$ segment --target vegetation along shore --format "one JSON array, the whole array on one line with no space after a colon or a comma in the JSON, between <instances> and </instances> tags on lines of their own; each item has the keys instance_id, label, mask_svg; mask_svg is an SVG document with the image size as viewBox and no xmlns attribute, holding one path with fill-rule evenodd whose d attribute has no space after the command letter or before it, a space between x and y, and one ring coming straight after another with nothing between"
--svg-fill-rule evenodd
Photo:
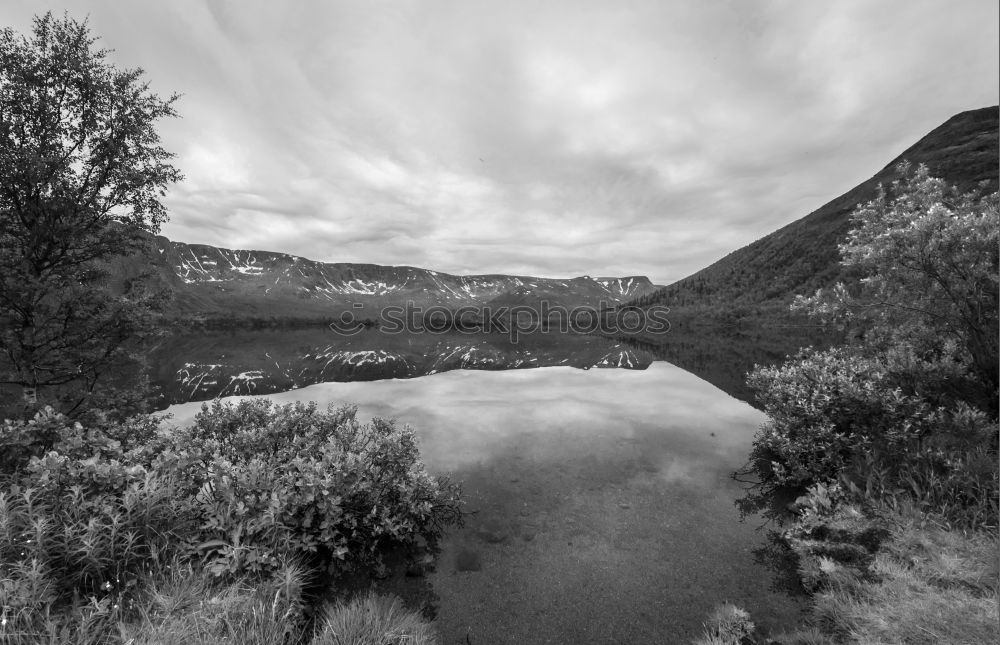
<instances>
[{"instance_id":1,"label":"vegetation along shore","mask_svg":"<svg viewBox=\"0 0 1000 645\"><path fill-rule=\"evenodd\" d=\"M998 439L997 410L998 248L1000 229L998 194L962 193L920 168L899 167L900 178L852 214L853 227L841 247L845 267L858 270L861 280L798 299L794 306L820 318L850 327L852 343L822 351L808 350L778 366L756 369L748 381L770 419L757 435L749 461L737 477L753 482L740 505L746 514L762 510L782 527L774 536L792 554L801 583L814 599L810 626L799 633L756 635L750 616L738 607L723 604L708 622L702 643L983 643L996 639L998 566Z\"/></svg>"}]
</instances>

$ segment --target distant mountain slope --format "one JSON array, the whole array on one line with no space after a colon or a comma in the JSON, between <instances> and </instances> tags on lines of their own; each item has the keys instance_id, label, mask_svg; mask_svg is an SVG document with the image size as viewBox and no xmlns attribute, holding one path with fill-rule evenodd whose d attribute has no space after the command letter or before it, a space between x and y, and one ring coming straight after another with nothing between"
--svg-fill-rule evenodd
<instances>
[{"instance_id":1,"label":"distant mountain slope","mask_svg":"<svg viewBox=\"0 0 1000 645\"><path fill-rule=\"evenodd\" d=\"M206 245L178 243L159 236L153 242L150 258L134 258L121 266L125 278L152 264L158 285L171 295L168 318L198 321L281 321L330 319L348 310L357 318L377 319L380 308L391 305L405 306L407 302L426 309L435 305L450 310L465 306L482 305L506 294L541 293L569 307L612 305L655 291L656 287L645 277L605 278L578 277L565 280L500 274L459 276L414 267L343 263L324 263L282 253L225 249Z\"/></svg>"},{"instance_id":2,"label":"distant mountain slope","mask_svg":"<svg viewBox=\"0 0 1000 645\"><path fill-rule=\"evenodd\" d=\"M804 217L727 256L692 275L653 293L632 301L637 306L662 305L672 308L676 317L686 312L736 317L754 310L784 312L795 294L808 294L848 277L841 266L838 248L850 227L849 216L858 204L873 199L879 183L890 184L896 177L895 167L901 161L927 165L932 174L967 190L984 181L989 182L989 191L997 190L1000 159L998 151L998 106L960 113L951 118L906 150L870 179Z\"/></svg>"}]
</instances>

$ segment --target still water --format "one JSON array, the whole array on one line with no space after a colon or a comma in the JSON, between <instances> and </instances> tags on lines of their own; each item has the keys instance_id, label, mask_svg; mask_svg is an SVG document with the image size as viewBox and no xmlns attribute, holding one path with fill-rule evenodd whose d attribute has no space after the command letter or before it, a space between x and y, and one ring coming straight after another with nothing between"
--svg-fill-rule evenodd
<instances>
[{"instance_id":1,"label":"still water","mask_svg":"<svg viewBox=\"0 0 1000 645\"><path fill-rule=\"evenodd\" d=\"M409 342L372 336L345 349L299 339L280 356L265 334L252 339L217 336L214 343L201 338L203 355L185 355L173 348L167 352L177 363L174 378L190 385L192 374L207 372L217 388L238 383L231 378L257 369L263 374L251 380L253 392L267 391L273 376L306 373L302 365L342 352L341 361L395 368L396 378L377 378L377 372L363 372L364 380L323 382L267 395L279 403L307 399L322 404L358 404L359 418L392 417L415 428L427 467L462 482L472 517L448 537L434 572L420 582L444 643L688 643L716 604L727 600L748 609L760 627L774 629L795 624L801 616L803 601L777 589L772 569L753 555L767 538L753 518L741 524L733 503L741 490L729 475L743 463L763 414L744 401L649 351L598 338L539 339L514 348L494 338L442 338ZM715 359L738 364L753 354L733 353L722 343L711 343L711 349L675 353L702 370ZM183 424L198 412L200 402L171 404L172 423ZM465 359L442 371L441 357L457 348ZM254 346L265 358L251 371L251 356L235 347ZM279 366L268 372L261 367L266 359ZM729 382L715 371L713 382ZM336 369L327 377L346 377Z\"/></svg>"}]
</instances>

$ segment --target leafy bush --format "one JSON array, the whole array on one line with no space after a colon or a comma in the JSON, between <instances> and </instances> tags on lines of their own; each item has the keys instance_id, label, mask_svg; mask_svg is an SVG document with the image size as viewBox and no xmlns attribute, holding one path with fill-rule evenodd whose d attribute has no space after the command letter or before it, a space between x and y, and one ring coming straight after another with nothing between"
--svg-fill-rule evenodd
<instances>
[{"instance_id":1,"label":"leafy bush","mask_svg":"<svg viewBox=\"0 0 1000 645\"><path fill-rule=\"evenodd\" d=\"M258 571L273 568L284 554L331 556L331 571L377 563L383 546L435 545L444 528L461 520L458 487L442 478L432 478L421 465L413 431L379 418L364 426L355 420L356 408L346 407L319 412L314 403L277 406L262 398L231 406L218 403L204 407L191 426L177 431L171 438L177 452L165 453L158 463L188 482L202 522L198 549L211 558L211 569L218 572Z\"/></svg>"},{"instance_id":2,"label":"leafy bush","mask_svg":"<svg viewBox=\"0 0 1000 645\"><path fill-rule=\"evenodd\" d=\"M163 432L155 417L137 417L126 422L88 429L47 408L30 421L5 421L0 433L0 453L6 457L0 477L0 635L32 643L51 633L51 642L88 642L95 625L109 626L125 611L136 609L144 586L170 562L200 562L208 573L231 580L281 571L292 558L314 567L324 563L333 574L361 566L380 564L381 553L387 547L434 548L446 525L462 521L458 487L428 474L421 465L413 432L388 421L356 422L354 407L319 412L314 404L276 406L264 400L249 400L234 406L219 404L204 408L190 427Z\"/></svg>"},{"instance_id":3,"label":"leafy bush","mask_svg":"<svg viewBox=\"0 0 1000 645\"><path fill-rule=\"evenodd\" d=\"M924 396L904 394L896 377L880 357L865 357L848 348L836 348L822 352L807 351L781 365L757 369L747 378L769 418L755 438L746 470L757 477L757 487L739 503L744 512L759 511L784 492L793 497L814 483L848 479L873 499L884 501L904 493L958 522L996 522L997 479L995 469L995 451L990 447L997 427L984 413L959 400L950 407L935 406Z\"/></svg>"},{"instance_id":4,"label":"leafy bush","mask_svg":"<svg viewBox=\"0 0 1000 645\"><path fill-rule=\"evenodd\" d=\"M868 449L875 441L889 445L908 442L925 433L930 410L920 400L905 396L887 382L885 369L878 361L853 355L847 351L837 348L821 352L805 352L797 359L775 367L760 368L749 376L748 382L769 417L769 422L757 436L751 458L770 486L803 488L813 482L837 476L856 452Z\"/></svg>"}]
</instances>

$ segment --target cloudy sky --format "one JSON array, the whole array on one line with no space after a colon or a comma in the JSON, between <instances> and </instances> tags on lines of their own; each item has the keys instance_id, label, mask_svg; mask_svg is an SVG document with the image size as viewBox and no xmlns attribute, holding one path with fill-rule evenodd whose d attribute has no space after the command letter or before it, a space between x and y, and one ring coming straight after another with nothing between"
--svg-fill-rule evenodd
<instances>
[{"instance_id":1,"label":"cloudy sky","mask_svg":"<svg viewBox=\"0 0 1000 645\"><path fill-rule=\"evenodd\" d=\"M162 124L160 133L187 178L169 194L170 221L162 232L178 241L287 252L325 261L413 265L458 273L502 272L551 276L648 274L656 283L671 283L812 210L870 176L912 143L957 112L998 103L1000 43L997 0L703 1L699 0L476 2L470 1L158 2L5 0L0 7L0 23L25 32L34 13L47 8L89 19L119 64L144 67L155 91L182 93L179 118Z\"/></svg>"}]
</instances>

